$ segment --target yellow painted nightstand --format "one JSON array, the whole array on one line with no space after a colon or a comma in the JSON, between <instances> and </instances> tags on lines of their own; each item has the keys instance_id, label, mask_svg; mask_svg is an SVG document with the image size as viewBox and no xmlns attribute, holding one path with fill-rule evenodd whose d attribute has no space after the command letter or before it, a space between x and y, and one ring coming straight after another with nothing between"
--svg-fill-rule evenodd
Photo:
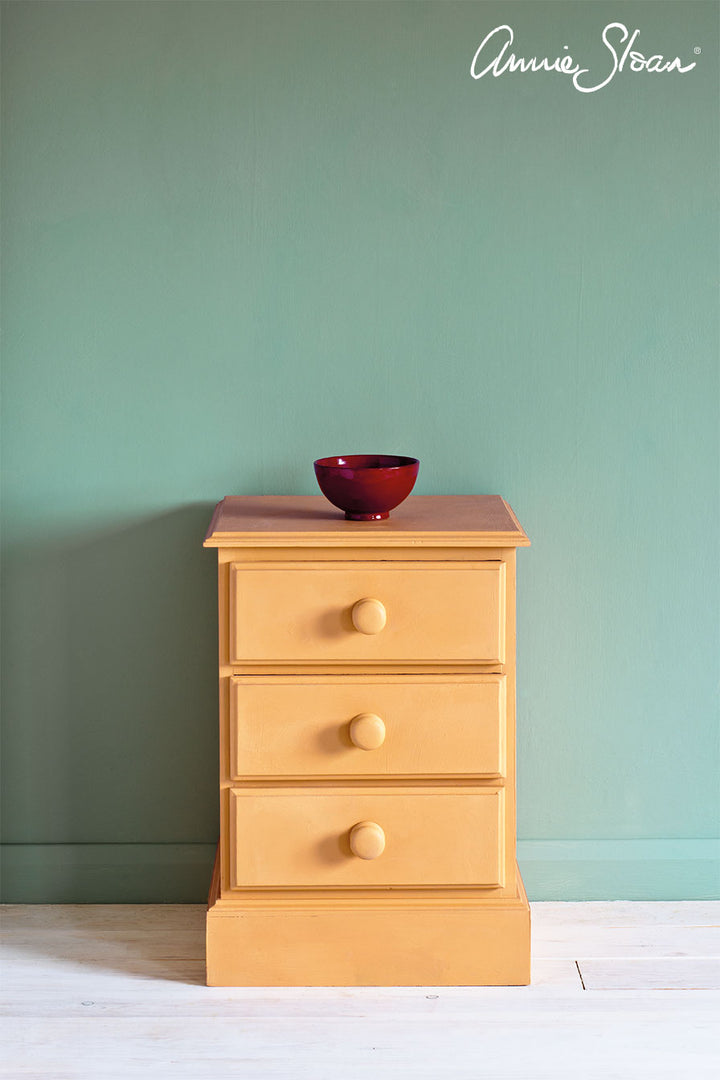
<instances>
[{"instance_id":1,"label":"yellow painted nightstand","mask_svg":"<svg viewBox=\"0 0 720 1080\"><path fill-rule=\"evenodd\" d=\"M204 544L218 549L219 599L221 832L207 915L207 976L209 985L383 985L522 984L530 978L530 912L515 857L515 548L530 543L509 506L498 496L411 496L383 522L349 522L321 496L226 497L217 507Z\"/></svg>"}]
</instances>

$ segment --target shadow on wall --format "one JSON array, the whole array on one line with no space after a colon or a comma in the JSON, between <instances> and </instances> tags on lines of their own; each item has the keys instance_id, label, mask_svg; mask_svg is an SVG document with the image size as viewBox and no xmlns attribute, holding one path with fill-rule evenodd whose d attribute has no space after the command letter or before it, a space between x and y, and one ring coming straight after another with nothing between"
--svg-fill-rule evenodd
<instances>
[{"instance_id":1,"label":"shadow on wall","mask_svg":"<svg viewBox=\"0 0 720 1080\"><path fill-rule=\"evenodd\" d=\"M162 515L77 539L16 545L7 555L4 582L7 629L4 662L4 840L23 849L9 850L6 865L6 894L16 895L23 876L37 899L53 889L54 871L43 854L46 845L119 845L125 853L114 874L141 877L149 871L147 853L135 860L126 845L202 845L199 869L191 871L203 885L195 899L203 899L210 873L211 849L217 838L217 698L216 562L214 552L203 551L202 540L214 506L209 503L183 507ZM110 899L114 891L101 881L84 899ZM67 901L82 891L80 881L67 880L61 890ZM123 898L143 897L141 881L137 887L122 888ZM112 852L98 858L111 872ZM168 850L168 862L186 875ZM170 881L168 899L178 899Z\"/></svg>"}]
</instances>

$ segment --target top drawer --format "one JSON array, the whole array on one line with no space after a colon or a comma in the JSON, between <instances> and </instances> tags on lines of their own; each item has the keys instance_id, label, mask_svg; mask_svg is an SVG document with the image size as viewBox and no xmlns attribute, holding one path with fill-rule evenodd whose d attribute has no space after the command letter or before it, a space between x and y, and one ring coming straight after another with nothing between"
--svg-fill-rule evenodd
<instances>
[{"instance_id":1,"label":"top drawer","mask_svg":"<svg viewBox=\"0 0 720 1080\"><path fill-rule=\"evenodd\" d=\"M230 663L281 663L416 662L504 663L505 656L505 564L500 561L454 562L352 562L314 563L230 563L229 654Z\"/></svg>"}]
</instances>

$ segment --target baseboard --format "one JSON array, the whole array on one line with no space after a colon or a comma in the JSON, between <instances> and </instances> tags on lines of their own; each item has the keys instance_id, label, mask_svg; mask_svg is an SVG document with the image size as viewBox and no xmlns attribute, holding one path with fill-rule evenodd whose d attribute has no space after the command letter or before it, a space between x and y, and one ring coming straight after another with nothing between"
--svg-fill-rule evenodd
<instances>
[{"instance_id":1,"label":"baseboard","mask_svg":"<svg viewBox=\"0 0 720 1080\"><path fill-rule=\"evenodd\" d=\"M201 903L205 901L216 848L214 843L112 844L21 844L3 845L0 854L0 865L2 869L0 897L4 903Z\"/></svg>"},{"instance_id":2,"label":"baseboard","mask_svg":"<svg viewBox=\"0 0 720 1080\"><path fill-rule=\"evenodd\" d=\"M215 852L215 843L160 844L7 844L0 851L2 871L0 900L9 903L205 903ZM720 839L633 839L627 840L519 840L518 861L530 900L707 900L720 898Z\"/></svg>"},{"instance_id":3,"label":"baseboard","mask_svg":"<svg viewBox=\"0 0 720 1080\"><path fill-rule=\"evenodd\" d=\"M518 862L530 900L709 900L720 899L720 839L658 839L584 840L522 840L518 842Z\"/></svg>"}]
</instances>

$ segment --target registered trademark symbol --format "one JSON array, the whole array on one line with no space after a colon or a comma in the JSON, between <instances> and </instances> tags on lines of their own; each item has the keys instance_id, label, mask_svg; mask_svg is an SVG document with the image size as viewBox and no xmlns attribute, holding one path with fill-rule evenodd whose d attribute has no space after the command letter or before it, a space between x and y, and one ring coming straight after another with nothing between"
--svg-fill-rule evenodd
<instances>
[{"instance_id":1,"label":"registered trademark symbol","mask_svg":"<svg viewBox=\"0 0 720 1080\"><path fill-rule=\"evenodd\" d=\"M697 55L701 53L701 48L697 46L695 47L694 48L694 53Z\"/></svg>"}]
</instances>

